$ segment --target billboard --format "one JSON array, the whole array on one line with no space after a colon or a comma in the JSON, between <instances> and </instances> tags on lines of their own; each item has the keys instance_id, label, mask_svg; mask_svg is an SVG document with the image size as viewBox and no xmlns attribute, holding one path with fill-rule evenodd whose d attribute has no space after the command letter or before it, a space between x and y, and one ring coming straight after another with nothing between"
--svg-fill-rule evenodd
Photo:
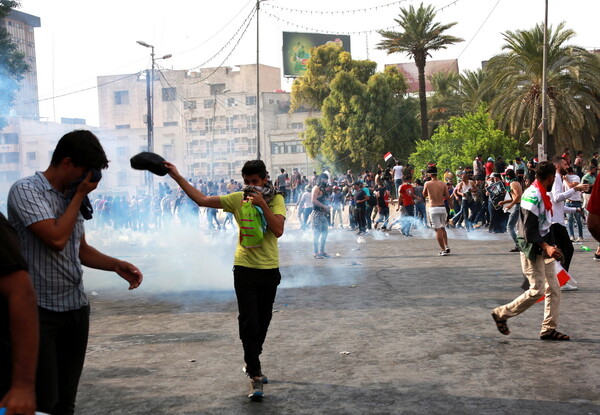
<instances>
[{"instance_id":1,"label":"billboard","mask_svg":"<svg viewBox=\"0 0 600 415\"><path fill-rule=\"evenodd\" d=\"M448 60L426 61L425 72L426 92L434 92L429 79L432 74L439 72L450 72L459 73L458 62L457 59ZM391 66L396 67L406 78L408 85L408 92L415 93L413 92L418 92L419 88L418 77L418 72L415 62L410 63L392 64L385 65L386 67Z\"/></svg>"},{"instance_id":2,"label":"billboard","mask_svg":"<svg viewBox=\"0 0 600 415\"><path fill-rule=\"evenodd\" d=\"M303 75L306 71L306 65L310 56L310 49L314 47L330 43L335 43L343 47L345 51L350 52L350 35L344 35L312 33L283 32L283 65L285 77L298 77Z\"/></svg>"}]
</instances>

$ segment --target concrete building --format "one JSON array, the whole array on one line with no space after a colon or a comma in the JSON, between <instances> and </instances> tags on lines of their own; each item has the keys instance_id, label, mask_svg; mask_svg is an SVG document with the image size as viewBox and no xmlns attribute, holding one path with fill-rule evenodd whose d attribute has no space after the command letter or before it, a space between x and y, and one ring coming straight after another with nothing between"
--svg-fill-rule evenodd
<instances>
[{"instance_id":1,"label":"concrete building","mask_svg":"<svg viewBox=\"0 0 600 415\"><path fill-rule=\"evenodd\" d=\"M298 166L304 171L308 161L298 135L304 128L304 120L309 113L289 113L289 93L280 92L280 68L260 65L260 98L256 98L256 65L241 65L233 67L205 68L195 72L178 70L156 71L153 81L154 95L154 151L177 165L180 171L192 181L238 179L244 162L257 156L256 105L260 102L261 156L270 170L281 167L288 169ZM146 179L130 169L128 159L135 154L148 148L146 117L147 111L145 72L139 74L102 76L98 77L98 92L101 134L115 145L116 162L110 165L116 169L118 187L134 186L141 192L145 191ZM173 183L168 179L154 178L155 186L161 182Z\"/></svg>"},{"instance_id":2,"label":"concrete building","mask_svg":"<svg viewBox=\"0 0 600 415\"><path fill-rule=\"evenodd\" d=\"M25 60L30 65L30 70L21 82L21 88L17 95L15 104L9 116L39 120L39 112L36 59L34 29L41 26L39 17L35 16L12 9L8 16L1 20L0 24L4 26L21 52L25 53Z\"/></svg>"}]
</instances>

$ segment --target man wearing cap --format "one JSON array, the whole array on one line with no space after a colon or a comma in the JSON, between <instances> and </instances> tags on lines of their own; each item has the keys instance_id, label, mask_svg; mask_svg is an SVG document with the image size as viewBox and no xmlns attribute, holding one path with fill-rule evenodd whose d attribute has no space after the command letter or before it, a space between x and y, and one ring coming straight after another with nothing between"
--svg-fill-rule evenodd
<instances>
[{"instance_id":1,"label":"man wearing cap","mask_svg":"<svg viewBox=\"0 0 600 415\"><path fill-rule=\"evenodd\" d=\"M484 170L482 160L482 155L478 154L473 161L473 177L475 178L479 176L484 174Z\"/></svg>"},{"instance_id":2,"label":"man wearing cap","mask_svg":"<svg viewBox=\"0 0 600 415\"><path fill-rule=\"evenodd\" d=\"M446 229L447 214L444 201L450 198L447 185L437 178L437 166L430 166L427 170L428 175L432 179L424 184L423 195L427 200L427 210L430 222L436 233L436 238L441 250L438 254L440 256L445 256L449 255L450 251Z\"/></svg>"}]
</instances>

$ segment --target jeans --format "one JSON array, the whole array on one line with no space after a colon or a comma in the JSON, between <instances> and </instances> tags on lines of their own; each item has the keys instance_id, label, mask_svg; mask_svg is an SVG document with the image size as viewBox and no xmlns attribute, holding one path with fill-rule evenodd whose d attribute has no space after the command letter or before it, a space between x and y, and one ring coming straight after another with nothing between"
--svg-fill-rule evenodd
<instances>
[{"instance_id":1,"label":"jeans","mask_svg":"<svg viewBox=\"0 0 600 415\"><path fill-rule=\"evenodd\" d=\"M309 218L311 213L312 213L312 207L306 207L302 209L301 228L302 230L306 230L307 229L308 219Z\"/></svg>"},{"instance_id":2,"label":"jeans","mask_svg":"<svg viewBox=\"0 0 600 415\"><path fill-rule=\"evenodd\" d=\"M343 217L342 215L343 209L340 205L340 207L334 207L332 208L331 217L331 226L335 228L335 218L337 217L339 218L339 222L340 228L343 228Z\"/></svg>"},{"instance_id":3,"label":"jeans","mask_svg":"<svg viewBox=\"0 0 600 415\"><path fill-rule=\"evenodd\" d=\"M413 206L415 206L415 216L421 224L427 226L427 218L426 207L425 203L417 203Z\"/></svg>"},{"instance_id":4,"label":"jeans","mask_svg":"<svg viewBox=\"0 0 600 415\"><path fill-rule=\"evenodd\" d=\"M520 203L518 203L514 205L514 209L510 214L508 221L508 226L507 224L508 231L516 246L517 242L517 236L516 227L518 222L520 209Z\"/></svg>"},{"instance_id":5,"label":"jeans","mask_svg":"<svg viewBox=\"0 0 600 415\"><path fill-rule=\"evenodd\" d=\"M389 217L389 207L385 206L387 207L379 207L379 212L377 220L375 221L375 225L376 225L383 222L382 229L386 229L388 225Z\"/></svg>"},{"instance_id":6,"label":"jeans","mask_svg":"<svg viewBox=\"0 0 600 415\"><path fill-rule=\"evenodd\" d=\"M40 331L39 355L36 379L37 411L55 415L72 415L75 410L75 403L80 376L83 368L88 339L90 306L88 305L76 310L61 312L56 312L38 307Z\"/></svg>"},{"instance_id":7,"label":"jeans","mask_svg":"<svg viewBox=\"0 0 600 415\"><path fill-rule=\"evenodd\" d=\"M233 269L234 277L234 284L238 305L238 312L239 333L244 351L244 360L247 366L245 372L252 377L261 375L261 366L259 357L262 352L262 347L265 340L272 316L272 310L277 288L281 279L279 268L269 269L256 269L235 265Z\"/></svg>"},{"instance_id":8,"label":"jeans","mask_svg":"<svg viewBox=\"0 0 600 415\"><path fill-rule=\"evenodd\" d=\"M576 221L578 229L579 237L583 239L583 228L581 216L581 212L571 213L567 214L569 235L574 238L574 222ZM566 207L567 206L574 208L582 208L582 201L572 201L566 203Z\"/></svg>"},{"instance_id":9,"label":"jeans","mask_svg":"<svg viewBox=\"0 0 600 415\"><path fill-rule=\"evenodd\" d=\"M414 219L414 205L405 205L402 210L401 223L401 233L406 236L410 234L410 230Z\"/></svg>"}]
</instances>

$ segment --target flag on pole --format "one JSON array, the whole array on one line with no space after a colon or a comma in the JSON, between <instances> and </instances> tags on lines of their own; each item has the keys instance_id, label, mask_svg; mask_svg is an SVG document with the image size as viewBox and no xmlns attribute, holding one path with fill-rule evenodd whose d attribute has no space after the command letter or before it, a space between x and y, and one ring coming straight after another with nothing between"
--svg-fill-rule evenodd
<instances>
[{"instance_id":1,"label":"flag on pole","mask_svg":"<svg viewBox=\"0 0 600 415\"><path fill-rule=\"evenodd\" d=\"M391 152L386 153L383 157L385 162L386 162L393 157Z\"/></svg>"},{"instance_id":2,"label":"flag on pole","mask_svg":"<svg viewBox=\"0 0 600 415\"><path fill-rule=\"evenodd\" d=\"M576 282L571 276L562 266L559 261L555 261L555 270L556 274L560 287L564 286L570 279L574 282L572 283L576 283ZM540 302L544 300L545 296L543 296L536 302Z\"/></svg>"}]
</instances>

